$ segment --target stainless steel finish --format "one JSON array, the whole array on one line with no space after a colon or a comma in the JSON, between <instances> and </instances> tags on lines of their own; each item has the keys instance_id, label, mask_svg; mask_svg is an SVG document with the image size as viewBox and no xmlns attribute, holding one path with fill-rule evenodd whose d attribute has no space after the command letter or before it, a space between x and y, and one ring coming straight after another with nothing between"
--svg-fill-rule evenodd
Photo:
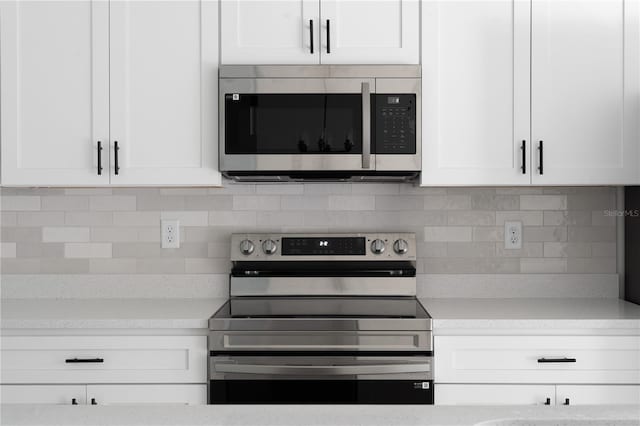
<instances>
[{"instance_id":1,"label":"stainless steel finish","mask_svg":"<svg viewBox=\"0 0 640 426\"><path fill-rule=\"evenodd\" d=\"M413 65L363 65L261 66L232 65L219 67L219 154L220 170L230 178L241 181L283 182L305 180L284 174L275 176L260 175L260 172L291 172L318 171L350 172L354 175L342 180L355 181L400 181L414 180L421 168L421 67ZM370 93L416 93L416 154L400 155L370 154L371 148L363 132L363 151L369 149L369 164L364 154L302 154L282 155L276 154L240 155L225 154L225 93L363 93L365 82L369 87ZM229 172L250 171L252 176L231 176ZM370 114L363 114L363 129L370 135L370 125L365 127L365 120L370 119ZM394 176L383 172L405 172L406 176ZM373 175L357 175L364 171L377 173ZM328 177L333 181L342 179Z\"/></svg>"},{"instance_id":2,"label":"stainless steel finish","mask_svg":"<svg viewBox=\"0 0 640 426\"><path fill-rule=\"evenodd\" d=\"M354 375L388 374L401 373L425 373L430 371L430 363L422 364L373 365L359 366L307 366L303 367L297 366L273 365L229 364L216 364L216 371L220 373L267 374L270 375L295 375L316 376L320 375L327 376Z\"/></svg>"},{"instance_id":3,"label":"stainless steel finish","mask_svg":"<svg viewBox=\"0 0 640 426\"><path fill-rule=\"evenodd\" d=\"M368 81L361 84L362 102L362 146L363 150L362 157L362 169L369 169L371 165L371 108L370 89Z\"/></svg>"},{"instance_id":4,"label":"stainless steel finish","mask_svg":"<svg viewBox=\"0 0 640 426\"><path fill-rule=\"evenodd\" d=\"M386 260L401 260L416 261L416 241L415 234L409 233L350 233L320 234L291 234L233 234L231 237L231 250L230 257L231 261L298 261L302 260L307 261L332 261L336 260L345 261L364 261L373 260L377 261ZM281 248L281 239L287 237L291 238L310 237L365 237L367 251L364 256L283 256ZM246 239L259 244L267 240L273 240L278 247L275 254L268 256L264 255L260 250L256 250L249 256L243 254L240 249L240 242ZM386 251L383 255L377 255L372 252L370 246L375 239L379 239L390 244L395 241L401 239L406 241L408 245L408 249L405 254L400 255L391 250Z\"/></svg>"},{"instance_id":5,"label":"stainless steel finish","mask_svg":"<svg viewBox=\"0 0 640 426\"><path fill-rule=\"evenodd\" d=\"M431 380L433 376L432 358L425 356L406 356L364 357L342 356L322 357L318 356L294 357L290 356L280 357L250 356L220 356L210 359L210 379L214 380L269 379L287 380L306 379L330 379L336 376L345 379L351 378L360 380L399 379Z\"/></svg>"},{"instance_id":6,"label":"stainless steel finish","mask_svg":"<svg viewBox=\"0 0 640 426\"><path fill-rule=\"evenodd\" d=\"M393 247L395 252L402 255L407 253L409 249L409 246L406 240L402 239L397 239L394 243Z\"/></svg>"},{"instance_id":7,"label":"stainless steel finish","mask_svg":"<svg viewBox=\"0 0 640 426\"><path fill-rule=\"evenodd\" d=\"M254 252L255 246L253 242L247 239L245 239L240 242L239 247L241 253L246 256L251 254Z\"/></svg>"},{"instance_id":8,"label":"stainless steel finish","mask_svg":"<svg viewBox=\"0 0 640 426\"><path fill-rule=\"evenodd\" d=\"M283 330L219 331L217 329L210 332L209 337L209 349L216 352L233 351L311 351L333 351L340 352L344 351L357 352L365 351L424 352L432 351L431 331L404 331L392 330L372 331L366 330L344 331L317 331L313 330L297 331ZM289 321L293 322L298 320L294 319Z\"/></svg>"},{"instance_id":9,"label":"stainless steel finish","mask_svg":"<svg viewBox=\"0 0 640 426\"><path fill-rule=\"evenodd\" d=\"M383 240L379 239L375 239L371 244L371 250L374 254L379 255L384 253L385 249L385 243Z\"/></svg>"},{"instance_id":10,"label":"stainless steel finish","mask_svg":"<svg viewBox=\"0 0 640 426\"><path fill-rule=\"evenodd\" d=\"M421 78L421 67L417 65L221 65L219 69L219 78L243 78L247 79L266 78L352 78L359 77L382 78Z\"/></svg>"},{"instance_id":11,"label":"stainless steel finish","mask_svg":"<svg viewBox=\"0 0 640 426\"><path fill-rule=\"evenodd\" d=\"M230 283L230 296L234 297L241 296L299 296L303 295L324 296L343 296L356 295L379 296L416 296L416 277L410 277L283 277L238 277L232 276Z\"/></svg>"},{"instance_id":12,"label":"stainless steel finish","mask_svg":"<svg viewBox=\"0 0 640 426\"><path fill-rule=\"evenodd\" d=\"M262 242L262 249L265 254L268 255L272 255L277 252L278 247L276 243L272 240L268 239Z\"/></svg>"}]
</instances>

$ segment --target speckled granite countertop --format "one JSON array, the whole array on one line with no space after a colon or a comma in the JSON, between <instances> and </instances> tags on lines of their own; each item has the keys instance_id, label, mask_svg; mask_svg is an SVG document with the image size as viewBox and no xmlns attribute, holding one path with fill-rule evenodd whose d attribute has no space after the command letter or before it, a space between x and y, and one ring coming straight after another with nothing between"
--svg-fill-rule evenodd
<instances>
[{"instance_id":1,"label":"speckled granite countertop","mask_svg":"<svg viewBox=\"0 0 640 426\"><path fill-rule=\"evenodd\" d=\"M98 329L102 328L117 329L169 329L173 328L188 329L207 329L209 318L226 302L225 298L215 299L2 299L1 324L2 329Z\"/></svg>"},{"instance_id":2,"label":"speckled granite countertop","mask_svg":"<svg viewBox=\"0 0 640 426\"><path fill-rule=\"evenodd\" d=\"M152 425L193 426L197 425L222 426L298 426L302 425L315 426L325 425L340 426L389 426L482 425L583 425L640 426L640 406L576 406L564 407L532 406L528 407L514 406L486 406L480 407L458 406L418 406L414 405L400 406L319 406L315 405L291 406L257 406L253 405L231 406L57 406L32 405L4 405L0 419L2 425L82 426L105 425Z\"/></svg>"}]
</instances>

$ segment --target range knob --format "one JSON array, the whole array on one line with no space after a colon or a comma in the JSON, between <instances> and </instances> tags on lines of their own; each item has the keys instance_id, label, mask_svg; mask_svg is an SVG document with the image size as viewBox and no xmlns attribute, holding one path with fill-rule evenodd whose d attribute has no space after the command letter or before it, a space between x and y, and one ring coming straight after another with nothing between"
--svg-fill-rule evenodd
<instances>
[{"instance_id":1,"label":"range knob","mask_svg":"<svg viewBox=\"0 0 640 426\"><path fill-rule=\"evenodd\" d=\"M247 239L244 240L240 242L240 250L243 255L249 255L253 253L255 248L255 246L253 242Z\"/></svg>"},{"instance_id":2,"label":"range knob","mask_svg":"<svg viewBox=\"0 0 640 426\"><path fill-rule=\"evenodd\" d=\"M409 248L408 245L407 241L403 239L399 239L394 242L393 248L395 252L396 253L402 255L407 253Z\"/></svg>"},{"instance_id":3,"label":"range knob","mask_svg":"<svg viewBox=\"0 0 640 426\"><path fill-rule=\"evenodd\" d=\"M262 248L265 254L270 255L274 254L277 250L277 245L273 240L269 239L265 240L262 244Z\"/></svg>"},{"instance_id":4,"label":"range knob","mask_svg":"<svg viewBox=\"0 0 640 426\"><path fill-rule=\"evenodd\" d=\"M375 254L382 254L385 250L385 243L384 241L380 239L375 239L371 244L371 251Z\"/></svg>"}]
</instances>

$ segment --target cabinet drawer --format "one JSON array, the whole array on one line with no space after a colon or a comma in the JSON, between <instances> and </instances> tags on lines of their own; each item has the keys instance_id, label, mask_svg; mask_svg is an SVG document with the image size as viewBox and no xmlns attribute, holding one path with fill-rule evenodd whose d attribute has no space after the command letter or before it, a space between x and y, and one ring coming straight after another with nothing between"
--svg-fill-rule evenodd
<instances>
[{"instance_id":1,"label":"cabinet drawer","mask_svg":"<svg viewBox=\"0 0 640 426\"><path fill-rule=\"evenodd\" d=\"M436 336L434 340L434 371L436 383L611 383L640 383L640 337L634 336Z\"/></svg>"},{"instance_id":2,"label":"cabinet drawer","mask_svg":"<svg viewBox=\"0 0 640 426\"><path fill-rule=\"evenodd\" d=\"M556 390L554 385L498 385L494 384L490 385L472 384L436 384L434 388L435 402L436 405L543 405L545 404L550 405L554 404L556 397Z\"/></svg>"},{"instance_id":3,"label":"cabinet drawer","mask_svg":"<svg viewBox=\"0 0 640 426\"><path fill-rule=\"evenodd\" d=\"M42 404L65 405L84 405L86 402L86 385L0 385L1 404Z\"/></svg>"},{"instance_id":4,"label":"cabinet drawer","mask_svg":"<svg viewBox=\"0 0 640 426\"><path fill-rule=\"evenodd\" d=\"M193 405L207 405L207 384L202 384L172 385L168 384L164 385L142 385L130 384L128 385L91 385L87 386L87 399L88 403L94 402L99 405L113 405L168 404Z\"/></svg>"},{"instance_id":5,"label":"cabinet drawer","mask_svg":"<svg viewBox=\"0 0 640 426\"><path fill-rule=\"evenodd\" d=\"M205 336L62 336L48 336L44 337L2 337L2 383L163 383L206 383L207 348Z\"/></svg>"}]
</instances>

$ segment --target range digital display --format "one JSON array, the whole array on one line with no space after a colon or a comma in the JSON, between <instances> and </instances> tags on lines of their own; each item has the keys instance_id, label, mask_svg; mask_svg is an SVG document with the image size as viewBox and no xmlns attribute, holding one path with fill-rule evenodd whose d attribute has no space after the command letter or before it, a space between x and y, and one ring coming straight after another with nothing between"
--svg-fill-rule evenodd
<instances>
[{"instance_id":1,"label":"range digital display","mask_svg":"<svg viewBox=\"0 0 640 426\"><path fill-rule=\"evenodd\" d=\"M365 237L309 237L305 238L282 238L282 256L321 255L366 255L366 242Z\"/></svg>"}]
</instances>

